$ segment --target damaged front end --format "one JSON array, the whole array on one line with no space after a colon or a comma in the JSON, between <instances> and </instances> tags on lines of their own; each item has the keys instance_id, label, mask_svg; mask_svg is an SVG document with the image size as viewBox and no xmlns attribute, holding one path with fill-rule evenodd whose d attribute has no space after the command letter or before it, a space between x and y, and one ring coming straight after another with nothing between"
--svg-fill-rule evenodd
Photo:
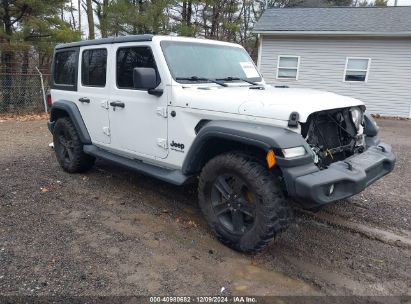
<instances>
[{"instance_id":1,"label":"damaged front end","mask_svg":"<svg viewBox=\"0 0 411 304\"><path fill-rule=\"evenodd\" d=\"M301 133L303 137L310 146L314 154L314 162L320 169L324 169L334 162L343 160L355 154L363 152L366 148L365 144L364 123L364 107L347 108L328 110L314 113L310 115L306 123L301 123Z\"/></svg>"},{"instance_id":2,"label":"damaged front end","mask_svg":"<svg viewBox=\"0 0 411 304\"><path fill-rule=\"evenodd\" d=\"M287 164L282 166L282 174L288 195L295 197L304 208L317 210L326 204L349 197L362 191L374 182L393 170L395 163L395 157L390 146L380 141L378 137L378 127L370 115L364 113L365 107L356 106L354 107L344 108L320 111L312 113L304 123L300 122L302 139L306 141L305 150L311 153L312 157L308 163L303 156L289 158Z\"/></svg>"}]
</instances>

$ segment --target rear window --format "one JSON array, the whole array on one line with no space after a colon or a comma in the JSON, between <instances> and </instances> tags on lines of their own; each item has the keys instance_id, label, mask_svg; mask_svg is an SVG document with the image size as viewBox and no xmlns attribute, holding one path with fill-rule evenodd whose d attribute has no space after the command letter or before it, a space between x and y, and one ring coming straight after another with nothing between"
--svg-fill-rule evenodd
<instances>
[{"instance_id":1,"label":"rear window","mask_svg":"<svg viewBox=\"0 0 411 304\"><path fill-rule=\"evenodd\" d=\"M67 85L74 86L76 81L76 66L77 52L73 50L71 51L64 51L55 53L54 72L54 80L55 84L60 85Z\"/></svg>"},{"instance_id":2,"label":"rear window","mask_svg":"<svg viewBox=\"0 0 411 304\"><path fill-rule=\"evenodd\" d=\"M104 87L106 83L106 77L107 55L107 49L91 49L83 51L82 60L81 74L82 84L85 86Z\"/></svg>"}]
</instances>

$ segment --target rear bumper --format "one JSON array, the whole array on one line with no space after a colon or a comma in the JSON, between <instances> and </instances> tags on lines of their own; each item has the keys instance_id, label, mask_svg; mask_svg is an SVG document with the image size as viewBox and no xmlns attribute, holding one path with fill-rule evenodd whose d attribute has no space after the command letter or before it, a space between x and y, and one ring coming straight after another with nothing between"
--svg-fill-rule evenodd
<instances>
[{"instance_id":1,"label":"rear bumper","mask_svg":"<svg viewBox=\"0 0 411 304\"><path fill-rule=\"evenodd\" d=\"M332 164L326 169L322 170L314 169L312 165L300 167L291 168L286 173L286 177L293 178L293 183L288 182L287 187L292 186L290 195L296 197L302 204L306 208L317 208L329 203L352 196L362 191L368 186L393 170L395 163L395 155L393 154L389 145L380 142L377 146L372 146L362 153Z\"/></svg>"}]
</instances>

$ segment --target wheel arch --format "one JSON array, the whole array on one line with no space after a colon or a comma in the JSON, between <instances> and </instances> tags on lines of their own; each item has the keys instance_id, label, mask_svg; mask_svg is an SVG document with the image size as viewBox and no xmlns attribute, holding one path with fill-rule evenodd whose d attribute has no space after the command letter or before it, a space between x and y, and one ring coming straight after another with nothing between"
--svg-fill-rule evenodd
<instances>
[{"instance_id":1,"label":"wheel arch","mask_svg":"<svg viewBox=\"0 0 411 304\"><path fill-rule=\"evenodd\" d=\"M265 159L265 155L269 149L273 149L293 147L303 145L304 141L301 135L284 128L242 122L228 121L211 121L202 126L188 152L183 164L182 170L184 174L191 175L200 172L203 166L212 158L222 153L234 151L240 151L249 152L261 159Z\"/></svg>"},{"instance_id":2,"label":"wheel arch","mask_svg":"<svg viewBox=\"0 0 411 304\"><path fill-rule=\"evenodd\" d=\"M50 118L49 127L50 131L53 131L55 122L62 117L69 117L73 123L79 136L82 143L85 144L91 144L92 142L86 126L83 120L80 112L76 104L73 102L65 100L60 100L53 102L50 112Z\"/></svg>"}]
</instances>

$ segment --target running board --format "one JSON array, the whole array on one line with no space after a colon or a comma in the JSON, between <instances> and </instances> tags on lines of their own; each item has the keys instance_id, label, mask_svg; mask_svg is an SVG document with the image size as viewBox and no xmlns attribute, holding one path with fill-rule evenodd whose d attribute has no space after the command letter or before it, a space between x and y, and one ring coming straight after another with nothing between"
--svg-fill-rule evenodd
<instances>
[{"instance_id":1,"label":"running board","mask_svg":"<svg viewBox=\"0 0 411 304\"><path fill-rule=\"evenodd\" d=\"M185 175L179 170L172 170L145 163L139 160L132 159L117 155L107 151L99 148L93 145L84 145L83 149L84 153L105 159L113 162L122 166L161 180L176 185L182 185L189 177Z\"/></svg>"}]
</instances>

